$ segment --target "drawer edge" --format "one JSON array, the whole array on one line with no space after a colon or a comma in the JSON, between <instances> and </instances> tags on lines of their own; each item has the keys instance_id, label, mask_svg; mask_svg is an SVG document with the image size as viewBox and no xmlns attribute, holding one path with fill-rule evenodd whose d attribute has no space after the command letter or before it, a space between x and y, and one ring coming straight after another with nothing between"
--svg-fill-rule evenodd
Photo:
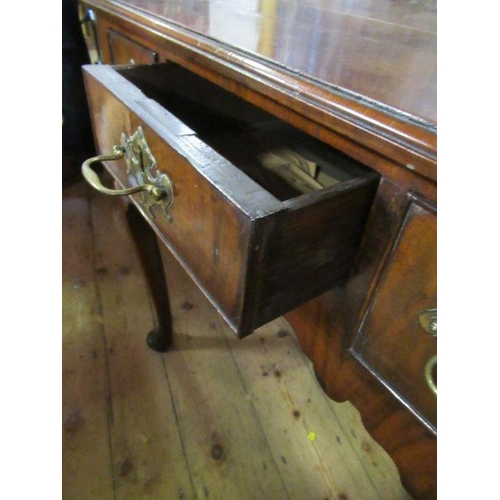
<instances>
[{"instance_id":1,"label":"drawer edge","mask_svg":"<svg viewBox=\"0 0 500 500\"><path fill-rule=\"evenodd\" d=\"M241 334L242 331L246 331L246 324L243 329L238 323L239 317L231 318L220 305L216 298L209 292L201 281L191 269L181 255L169 241L168 239L151 219L140 202L132 195L127 197L139 211L141 215L148 223L155 233L159 241L164 245L199 288L207 299L221 316L233 332L239 337L246 336ZM115 175L111 169L107 168L108 171L120 188L126 187L122 181Z\"/></svg>"},{"instance_id":2,"label":"drawer edge","mask_svg":"<svg viewBox=\"0 0 500 500\"><path fill-rule=\"evenodd\" d=\"M107 66L85 65L83 69L85 79L90 78L94 79L142 121L155 131L168 145L184 158L231 203L249 218L254 219L282 210L283 204L230 162L199 139L195 133L174 115L155 101L146 96L142 91L117 72L113 67Z\"/></svg>"}]
</instances>

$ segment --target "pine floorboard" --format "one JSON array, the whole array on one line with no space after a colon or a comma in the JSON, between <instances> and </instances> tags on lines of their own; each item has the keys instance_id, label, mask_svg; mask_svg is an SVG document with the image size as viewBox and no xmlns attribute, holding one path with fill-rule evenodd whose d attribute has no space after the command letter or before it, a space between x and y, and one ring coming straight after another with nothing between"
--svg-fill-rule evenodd
<instances>
[{"instance_id":1,"label":"pine floorboard","mask_svg":"<svg viewBox=\"0 0 500 500\"><path fill-rule=\"evenodd\" d=\"M82 182L63 189L63 333L62 346L63 366L62 437L64 499L128 499L313 500L404 500L410 498L403 488L392 460L363 428L357 410L349 403L334 403L321 390L308 359L304 355L289 324L282 317L261 328L243 341L236 338L199 290L166 250L163 255L171 296L175 341L168 353L160 354L147 348L144 337L154 324L149 297L136 255L127 235L117 200L93 192Z\"/></svg>"}]
</instances>

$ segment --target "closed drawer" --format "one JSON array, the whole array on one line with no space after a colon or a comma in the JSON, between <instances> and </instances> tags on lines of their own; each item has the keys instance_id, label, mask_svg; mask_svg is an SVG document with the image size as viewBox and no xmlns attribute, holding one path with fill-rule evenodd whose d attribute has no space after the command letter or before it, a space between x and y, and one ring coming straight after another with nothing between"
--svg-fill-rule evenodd
<instances>
[{"instance_id":1,"label":"closed drawer","mask_svg":"<svg viewBox=\"0 0 500 500\"><path fill-rule=\"evenodd\" d=\"M434 209L416 199L411 199L399 234L377 286L375 294L352 348L352 353L408 406L432 428L436 429L437 391L437 319L432 326L429 319L437 316L437 258L436 254L437 236L437 218Z\"/></svg>"},{"instance_id":2,"label":"closed drawer","mask_svg":"<svg viewBox=\"0 0 500 500\"><path fill-rule=\"evenodd\" d=\"M141 44L110 28L107 32L107 41L112 64L118 65L123 64L149 64L158 62L158 53L155 51Z\"/></svg>"},{"instance_id":3,"label":"closed drawer","mask_svg":"<svg viewBox=\"0 0 500 500\"><path fill-rule=\"evenodd\" d=\"M133 200L165 244L198 284L238 336L243 337L258 327L345 280L349 271L379 179L377 174L246 102L174 64L159 64L150 66L115 69L105 66L86 66L84 72L95 134L100 152L106 154L125 137L132 136L140 128L156 161L153 175L166 174L173 185L173 199L168 215L162 206L156 205L150 210L145 208L143 195L133 195ZM138 184L137 178L127 172L126 162L121 160L106 163L107 168L122 187Z\"/></svg>"}]
</instances>

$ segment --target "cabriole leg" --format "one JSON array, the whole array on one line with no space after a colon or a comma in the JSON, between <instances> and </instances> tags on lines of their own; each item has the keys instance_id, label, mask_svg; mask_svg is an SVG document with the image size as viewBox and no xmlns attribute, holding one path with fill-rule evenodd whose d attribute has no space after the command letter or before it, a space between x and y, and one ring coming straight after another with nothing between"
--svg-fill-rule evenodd
<instances>
[{"instance_id":1,"label":"cabriole leg","mask_svg":"<svg viewBox=\"0 0 500 500\"><path fill-rule=\"evenodd\" d=\"M167 285L157 238L153 230L136 207L132 204L128 204L125 214L128 225L129 232L137 250L154 306L157 325L147 336L147 345L156 351L163 352L169 348L172 342L173 327Z\"/></svg>"}]
</instances>

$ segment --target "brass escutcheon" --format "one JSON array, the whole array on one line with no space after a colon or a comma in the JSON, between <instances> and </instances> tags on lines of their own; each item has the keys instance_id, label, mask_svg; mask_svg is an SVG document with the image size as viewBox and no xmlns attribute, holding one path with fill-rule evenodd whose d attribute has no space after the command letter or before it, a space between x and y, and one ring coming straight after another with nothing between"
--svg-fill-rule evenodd
<instances>
[{"instance_id":1,"label":"brass escutcheon","mask_svg":"<svg viewBox=\"0 0 500 500\"><path fill-rule=\"evenodd\" d=\"M170 211L174 198L172 182L167 175L158 171L156 161L147 142L141 127L139 127L136 132L129 137L122 133L120 145L113 146L113 153L109 155L99 155L86 160L82 165L82 173L87 182L96 190L106 195L119 196L141 193L141 204L149 213L150 217L155 218L154 208L159 205L170 222L172 218ZM108 161L116 161L125 157L127 165L127 171L131 183L136 185L126 189L117 190L105 187L91 166L96 163Z\"/></svg>"}]
</instances>

